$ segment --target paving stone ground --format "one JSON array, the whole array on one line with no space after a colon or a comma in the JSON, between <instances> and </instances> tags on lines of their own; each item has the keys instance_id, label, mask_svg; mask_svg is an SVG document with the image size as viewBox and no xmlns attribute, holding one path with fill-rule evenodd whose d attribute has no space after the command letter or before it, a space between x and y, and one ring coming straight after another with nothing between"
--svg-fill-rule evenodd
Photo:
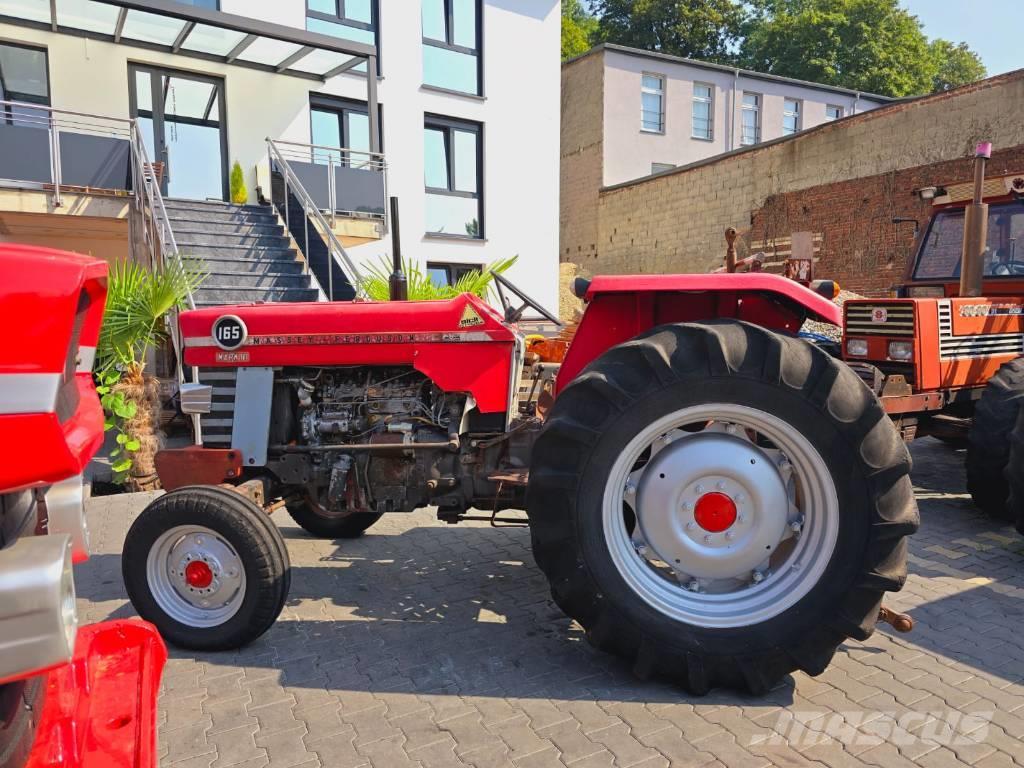
<instances>
[{"instance_id":1,"label":"paving stone ground","mask_svg":"<svg viewBox=\"0 0 1024 768\"><path fill-rule=\"evenodd\" d=\"M482 767L715 766L733 768L810 765L843 768L856 765L996 768L1024 762L1024 537L979 515L965 495L961 453L931 439L914 445L915 482L924 524L911 545L911 575L905 590L888 603L913 615L918 627L908 636L883 627L868 641L845 643L827 672L816 679L798 673L765 697L751 698L724 691L696 698L667 685L635 680L626 665L589 647L578 630L550 601L545 581L532 560L526 528L493 529L482 523L442 526L429 511L384 517L362 540L337 543L312 540L283 514L280 519L294 569L290 599L279 622L259 641L237 653L197 654L172 650L163 683L159 713L161 766L187 768L472 766ZM92 499L89 510L95 555L77 571L79 608L85 622L131 616L119 569L124 532L148 500L147 495Z\"/></svg>"}]
</instances>

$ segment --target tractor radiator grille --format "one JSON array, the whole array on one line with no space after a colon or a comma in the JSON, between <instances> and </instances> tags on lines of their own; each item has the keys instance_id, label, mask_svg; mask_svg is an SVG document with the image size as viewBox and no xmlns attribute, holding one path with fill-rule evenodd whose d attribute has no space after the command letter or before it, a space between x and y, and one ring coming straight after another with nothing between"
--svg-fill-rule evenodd
<instances>
[{"instance_id":1,"label":"tractor radiator grille","mask_svg":"<svg viewBox=\"0 0 1024 768\"><path fill-rule=\"evenodd\" d=\"M233 419L235 406L236 370L229 368L200 368L199 373L199 382L213 387L213 392L211 412L200 416L203 443L206 447L231 447Z\"/></svg>"},{"instance_id":2,"label":"tractor radiator grille","mask_svg":"<svg viewBox=\"0 0 1024 768\"><path fill-rule=\"evenodd\" d=\"M986 334L953 336L951 301L940 301L938 306L940 358L944 360L962 358L992 356L1017 355L1024 353L1024 334L1017 333L999 334Z\"/></svg>"},{"instance_id":3,"label":"tractor radiator grille","mask_svg":"<svg viewBox=\"0 0 1024 768\"><path fill-rule=\"evenodd\" d=\"M858 304L846 304L846 331L848 335L914 336L914 312L913 305L905 304Z\"/></svg>"}]
</instances>

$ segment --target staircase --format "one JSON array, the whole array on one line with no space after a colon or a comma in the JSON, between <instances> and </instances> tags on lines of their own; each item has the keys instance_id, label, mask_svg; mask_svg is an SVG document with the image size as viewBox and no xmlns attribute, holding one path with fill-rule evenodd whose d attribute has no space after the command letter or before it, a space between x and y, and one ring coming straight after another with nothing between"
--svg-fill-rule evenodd
<instances>
[{"instance_id":1,"label":"staircase","mask_svg":"<svg viewBox=\"0 0 1024 768\"><path fill-rule=\"evenodd\" d=\"M320 300L321 292L304 266L270 206L224 204L226 203L165 199L164 205L181 257L201 262L209 274L193 297L197 307L276 301L298 302Z\"/></svg>"}]
</instances>

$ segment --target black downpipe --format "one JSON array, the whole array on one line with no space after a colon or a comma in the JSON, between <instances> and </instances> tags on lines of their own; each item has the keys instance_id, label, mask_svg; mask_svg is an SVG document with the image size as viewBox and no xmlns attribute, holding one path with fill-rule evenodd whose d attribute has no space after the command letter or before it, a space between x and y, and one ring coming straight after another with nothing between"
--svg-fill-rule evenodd
<instances>
[{"instance_id":1,"label":"black downpipe","mask_svg":"<svg viewBox=\"0 0 1024 768\"><path fill-rule=\"evenodd\" d=\"M408 301L408 284L402 268L402 259L400 241L400 235L398 201L398 197L390 197L390 221L392 238L393 270L389 280L389 292L391 301Z\"/></svg>"}]
</instances>

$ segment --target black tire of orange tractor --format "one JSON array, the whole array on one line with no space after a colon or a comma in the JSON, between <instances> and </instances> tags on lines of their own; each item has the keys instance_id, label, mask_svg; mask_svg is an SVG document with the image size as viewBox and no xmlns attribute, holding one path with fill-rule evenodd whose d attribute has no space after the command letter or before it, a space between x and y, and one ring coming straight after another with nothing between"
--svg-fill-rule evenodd
<instances>
[{"instance_id":1,"label":"black tire of orange tractor","mask_svg":"<svg viewBox=\"0 0 1024 768\"><path fill-rule=\"evenodd\" d=\"M47 675L44 674L0 686L0 768L20 768L26 764L35 741L45 700Z\"/></svg>"},{"instance_id":2,"label":"black tire of orange tractor","mask_svg":"<svg viewBox=\"0 0 1024 768\"><path fill-rule=\"evenodd\" d=\"M603 354L559 395L535 447L527 498L534 557L549 581L553 600L585 629L591 644L629 659L639 677L661 676L699 695L719 686L764 693L796 669L815 676L825 670L839 644L848 638L865 639L873 633L883 593L901 589L906 577L907 536L918 528L919 518L909 479L910 455L880 404L853 371L815 346L737 320L660 326ZM770 412L796 426L824 458L837 489L840 519L837 546L822 578L802 599L784 613L748 628L708 629L674 620L648 606L627 586L610 558L602 529L602 501L608 469L626 444L649 423L681 407L714 401L738 403Z\"/></svg>"},{"instance_id":3,"label":"black tire of orange tractor","mask_svg":"<svg viewBox=\"0 0 1024 768\"><path fill-rule=\"evenodd\" d=\"M357 513L345 515L325 515L320 513L305 500L289 502L286 507L291 518L308 533L317 538L330 540L339 539L353 539L362 536L364 532L377 522L384 515L376 513Z\"/></svg>"},{"instance_id":4,"label":"black tire of orange tractor","mask_svg":"<svg viewBox=\"0 0 1024 768\"><path fill-rule=\"evenodd\" d=\"M290 587L290 562L284 540L279 530L264 510L237 492L217 486L188 486L170 492L154 500L133 523L126 537L122 558L122 574L129 598L140 617L154 624L166 641L180 648L204 651L232 650L245 646L264 634L274 623L284 606ZM213 627L194 627L179 622L166 614L153 597L147 578L147 559L151 548L159 536L171 528L189 524L207 527L229 542L242 561L246 578L246 591L238 611L223 623Z\"/></svg>"},{"instance_id":5,"label":"black tire of orange tractor","mask_svg":"<svg viewBox=\"0 0 1024 768\"><path fill-rule=\"evenodd\" d=\"M988 382L976 406L968 439L966 462L967 487L976 506L983 512L994 519L1007 522L1015 522L1008 508L1009 486L1005 473L1010 455L1010 434L1024 403L1024 356L1005 363Z\"/></svg>"},{"instance_id":6,"label":"black tire of orange tractor","mask_svg":"<svg viewBox=\"0 0 1024 768\"><path fill-rule=\"evenodd\" d=\"M1008 509L1008 515L1016 524L1016 529L1024 535L1024 408L1020 408L1015 428L1010 437L1011 446L1010 455L1005 474L1009 486Z\"/></svg>"}]
</instances>

